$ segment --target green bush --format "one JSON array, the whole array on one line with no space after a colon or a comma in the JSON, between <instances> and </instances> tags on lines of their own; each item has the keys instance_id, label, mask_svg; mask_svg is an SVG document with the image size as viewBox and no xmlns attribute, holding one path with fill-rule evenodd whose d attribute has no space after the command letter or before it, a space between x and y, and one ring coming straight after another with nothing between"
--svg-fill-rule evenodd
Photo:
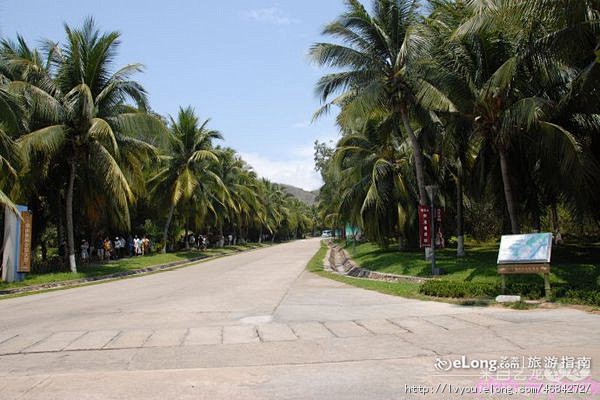
<instances>
[{"instance_id":1,"label":"green bush","mask_svg":"<svg viewBox=\"0 0 600 400\"><path fill-rule=\"evenodd\" d=\"M421 294L437 297L458 298L470 298L496 296L500 289L497 284L484 282L476 282L438 279L428 281L422 284L419 290Z\"/></svg>"},{"instance_id":2,"label":"green bush","mask_svg":"<svg viewBox=\"0 0 600 400\"><path fill-rule=\"evenodd\" d=\"M560 300L565 303L580 304L596 306L600 306L600 290L576 289L572 289L566 291L564 295Z\"/></svg>"},{"instance_id":3,"label":"green bush","mask_svg":"<svg viewBox=\"0 0 600 400\"><path fill-rule=\"evenodd\" d=\"M425 295L437 297L458 298L494 297L501 294L501 283L464 281L444 279L429 280L420 286L420 293ZM512 280L508 279L506 293L513 295L520 295L532 299L538 299L542 297L544 292L543 282L528 279L522 280Z\"/></svg>"}]
</instances>

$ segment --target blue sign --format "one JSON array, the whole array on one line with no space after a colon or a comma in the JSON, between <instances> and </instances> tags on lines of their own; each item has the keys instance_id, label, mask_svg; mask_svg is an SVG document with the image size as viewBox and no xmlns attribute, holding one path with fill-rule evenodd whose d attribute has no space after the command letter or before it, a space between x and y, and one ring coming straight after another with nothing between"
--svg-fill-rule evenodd
<instances>
[{"instance_id":1,"label":"blue sign","mask_svg":"<svg viewBox=\"0 0 600 400\"><path fill-rule=\"evenodd\" d=\"M552 244L552 233L536 233L534 234L508 235L502 236L499 250L497 264L523 263L550 263Z\"/></svg>"}]
</instances>

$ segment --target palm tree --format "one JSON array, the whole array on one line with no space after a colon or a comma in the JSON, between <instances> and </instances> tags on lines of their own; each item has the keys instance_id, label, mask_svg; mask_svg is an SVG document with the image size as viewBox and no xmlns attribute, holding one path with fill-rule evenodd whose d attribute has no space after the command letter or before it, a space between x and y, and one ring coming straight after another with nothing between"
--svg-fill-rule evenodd
<instances>
[{"instance_id":1,"label":"palm tree","mask_svg":"<svg viewBox=\"0 0 600 400\"><path fill-rule=\"evenodd\" d=\"M69 262L72 271L76 272L73 207L78 176L86 175L85 182L91 183L96 193L104 193L120 224L127 229L129 225L129 203L133 201L133 194L126 169L135 170L155 151L152 146L134 137L137 133L150 128L160 132L161 125L147 111L146 91L137 83L129 78L132 74L141 71L141 64L128 65L111 74L110 68L118 45L119 32L100 33L92 18L87 18L81 29L73 29L65 24L67 40L65 45L47 42L46 47L49 63L44 70L38 68L33 75L24 68L21 72L21 81L11 82L12 89L19 92L31 100L37 124L45 126L20 137L17 141L25 155L44 153L48 158L58 160L68 168L68 176L66 180L65 213ZM14 57L10 61L15 65L32 65ZM128 98L135 104L135 108L125 105Z\"/></svg>"},{"instance_id":2,"label":"palm tree","mask_svg":"<svg viewBox=\"0 0 600 400\"><path fill-rule=\"evenodd\" d=\"M223 214L227 216L228 222L238 238L244 238L244 227L246 230L252 225L262 225L265 220L265 213L260 204L259 191L259 183L256 174L246 162L230 148L222 150L219 162L218 172L221 179L229 194L229 199L224 205Z\"/></svg>"},{"instance_id":3,"label":"palm tree","mask_svg":"<svg viewBox=\"0 0 600 400\"><path fill-rule=\"evenodd\" d=\"M286 199L289 195L286 194L280 185L275 184L263 178L261 181L261 197L262 209L266 217L264 225L271 235L271 242L274 242L277 234L281 228L283 223L289 215L290 210L286 205Z\"/></svg>"},{"instance_id":4,"label":"palm tree","mask_svg":"<svg viewBox=\"0 0 600 400\"><path fill-rule=\"evenodd\" d=\"M403 240L406 236L405 224L409 205L409 192L403 178L403 169L413 166L407 160L408 149L397 141L392 129L383 122L374 118L368 120L359 130L346 134L338 143L333 162L340 174L341 201L337 212L344 220L362 228L367 237L385 246L389 238L397 234L399 247L403 247Z\"/></svg>"},{"instance_id":5,"label":"palm tree","mask_svg":"<svg viewBox=\"0 0 600 400\"><path fill-rule=\"evenodd\" d=\"M419 3L415 0L372 0L373 11L371 15L358 0L346 0L347 11L324 28L323 34L339 38L343 44L327 43L315 43L310 50L311 57L319 65L343 69L344 71L325 75L318 82L316 90L326 104L317 112L316 116L328 111L332 105L338 105L354 114L368 114L369 110L382 107L398 115L413 151L414 163L418 192L419 204L427 205L423 152L421 144L411 122L411 118L423 113L423 108L445 110L453 110L453 105L437 89L418 75L415 62L421 56L420 49L424 48L424 38L419 31ZM342 92L339 96L329 100L333 95Z\"/></svg>"},{"instance_id":6,"label":"palm tree","mask_svg":"<svg viewBox=\"0 0 600 400\"><path fill-rule=\"evenodd\" d=\"M14 137L19 133L19 112L20 106L18 100L11 93L6 90L6 83L0 83L0 170L2 173L0 179L0 205L5 205L16 211L15 204L10 199L8 194L3 191L14 185L18 177L19 168L21 164L21 156L20 151L14 141Z\"/></svg>"},{"instance_id":7,"label":"palm tree","mask_svg":"<svg viewBox=\"0 0 600 400\"><path fill-rule=\"evenodd\" d=\"M211 162L215 163L219 162L218 153L213 146L213 140L222 139L220 132L207 128L209 120L200 123L192 107L180 108L176 121L171 116L171 131L169 135L169 146L166 154L162 156L164 166L160 168L156 175L150 179L151 190L154 195L164 200L169 209L163 232L163 253L167 251L168 234L174 213L178 205L188 203L195 196L202 201L203 207L211 207L210 198L214 195L221 199L225 196L226 190L220 178L211 168Z\"/></svg>"},{"instance_id":8,"label":"palm tree","mask_svg":"<svg viewBox=\"0 0 600 400\"><path fill-rule=\"evenodd\" d=\"M519 203L514 188L515 174L511 171L523 158L519 157L518 150L525 139L529 138L540 146L536 157L543 157L546 164L552 164L555 170L571 171L572 176L584 176L584 166L580 142L576 136L562 125L553 120L562 102L557 101L556 94L564 91L571 83L567 77L573 73L544 45L548 39L546 33L535 21L537 16L546 15L539 10L534 14L522 11L524 2L506 1L495 3L476 1L466 4L470 17L464 20L445 44L454 70L441 72L447 88L452 88L453 95L463 97L454 102L462 115L469 117L475 133L481 136L485 142L480 151L489 153L488 148L499 158L501 180L512 233L520 233L518 213ZM545 149L558 148L563 156L558 163Z\"/></svg>"},{"instance_id":9,"label":"palm tree","mask_svg":"<svg viewBox=\"0 0 600 400\"><path fill-rule=\"evenodd\" d=\"M17 211L15 205L11 200L8 194L3 191L3 188L8 188L10 183L16 179L18 175L17 167L19 160L19 150L13 140L6 132L3 125L0 122L0 171L2 172L2 176L0 179L0 205L4 205L10 207L13 211Z\"/></svg>"}]
</instances>

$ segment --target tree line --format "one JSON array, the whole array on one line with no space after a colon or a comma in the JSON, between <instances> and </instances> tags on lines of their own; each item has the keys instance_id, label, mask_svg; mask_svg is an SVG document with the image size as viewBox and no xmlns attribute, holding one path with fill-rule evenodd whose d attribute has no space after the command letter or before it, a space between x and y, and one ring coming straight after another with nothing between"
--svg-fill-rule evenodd
<instances>
[{"instance_id":1,"label":"tree line","mask_svg":"<svg viewBox=\"0 0 600 400\"><path fill-rule=\"evenodd\" d=\"M46 40L37 48L31 46L19 35L16 40L2 39L0 45L0 203L14 209L15 204L25 204L34 212L33 245L41 248L42 258L46 257L47 247L65 241L70 270L77 271L77 239L95 240L97 235L118 232L154 233L163 252L172 247L183 232L230 234L240 239L271 240L300 237L314 226L308 206L286 194L280 186L258 176L233 149L218 145L223 135L209 126L209 120L202 121L191 107L180 108L177 116L165 118L150 109L147 91L133 77L144 69L141 64L130 64L114 70L114 61L119 45L119 33L100 31L91 17L81 27L75 28L65 25L65 39L62 43Z\"/></svg>"},{"instance_id":2,"label":"tree line","mask_svg":"<svg viewBox=\"0 0 600 400\"><path fill-rule=\"evenodd\" d=\"M545 228L557 231L568 222L578 225L578 234L598 235L600 226L600 107L600 1L589 0L430 0L424 4L414 0L372 0L369 9L358 0L345 0L345 12L324 27L323 34L333 40L313 44L309 56L318 65L334 69L320 78L315 89L323 103L314 118L335 110L342 137L333 147L317 142L315 160L325 182L320 195L319 212L332 226L350 222L361 227L367 237L382 244L398 239L400 246L418 244L417 205L428 205L426 185L439 186L436 203L445 206L447 228L457 236L459 256L464 253L464 231L483 237Z\"/></svg>"}]
</instances>

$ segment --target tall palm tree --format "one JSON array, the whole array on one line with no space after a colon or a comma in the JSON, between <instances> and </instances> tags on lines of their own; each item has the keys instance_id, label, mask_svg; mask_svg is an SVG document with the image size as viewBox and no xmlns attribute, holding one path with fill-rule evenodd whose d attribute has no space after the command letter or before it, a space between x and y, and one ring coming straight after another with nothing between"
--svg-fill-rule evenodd
<instances>
[{"instance_id":1,"label":"tall palm tree","mask_svg":"<svg viewBox=\"0 0 600 400\"><path fill-rule=\"evenodd\" d=\"M162 156L164 165L150 181L152 193L166 202L168 213L163 232L163 254L167 249L169 228L175 211L178 205L188 203L195 195L201 198L205 207L211 207L209 199L213 194L222 199L226 190L220 178L211 168L211 162L215 163L219 162L218 153L213 146L213 140L222 139L220 132L207 128L209 119L201 123L191 107L180 108L176 121L171 116L171 129L169 135L169 146L166 154Z\"/></svg>"},{"instance_id":2,"label":"tall palm tree","mask_svg":"<svg viewBox=\"0 0 600 400\"><path fill-rule=\"evenodd\" d=\"M15 205L8 195L3 190L8 190L9 186L18 177L17 164L19 161L19 150L18 148L12 139L6 132L3 125L0 122L0 170L2 173L2 177L0 177L0 205L5 205L16 211Z\"/></svg>"},{"instance_id":3,"label":"tall palm tree","mask_svg":"<svg viewBox=\"0 0 600 400\"><path fill-rule=\"evenodd\" d=\"M146 92L138 83L130 79L132 74L141 71L142 66L138 64L127 65L113 73L111 67L119 42L119 32L100 33L92 19L88 17L81 28L74 29L65 24L66 42L63 46L48 42L45 46L49 63L45 70L35 69L36 74L30 79L31 74L25 70L21 75L21 81L12 81L12 90L18 91L31 100L38 123L45 126L20 137L17 141L25 155L44 153L48 158L60 160L69 170L66 180L65 213L69 262L72 271L76 272L73 207L78 176L85 175L85 182L92 183L97 194L103 192L122 227L129 228L129 203L133 201L133 194L124 165L135 168L152 155L154 148L145 142L136 138L136 133L150 128L160 131L160 124L147 111ZM126 105L126 100L132 100L135 108ZM13 64L18 66L20 60L14 57Z\"/></svg>"},{"instance_id":4,"label":"tall palm tree","mask_svg":"<svg viewBox=\"0 0 600 400\"><path fill-rule=\"evenodd\" d=\"M229 194L229 200L225 205L224 215L225 213L229 222L237 237L243 238L244 230L255 224L263 224L265 220L265 212L261 207L259 195L259 184L256 174L251 169L233 149L227 148L222 151L219 164L218 172L224 185L227 189Z\"/></svg>"},{"instance_id":5,"label":"tall palm tree","mask_svg":"<svg viewBox=\"0 0 600 400\"><path fill-rule=\"evenodd\" d=\"M334 158L334 162L340 173L341 200L338 211L344 220L362 228L367 237L383 245L387 243L388 238L393 237L397 234L399 247L402 247L406 235L405 226L410 195L402 175L403 166L412 167L401 153L409 154L393 134L393 130L383 122L376 119L370 119L359 130L345 135L338 143Z\"/></svg>"},{"instance_id":6,"label":"tall palm tree","mask_svg":"<svg viewBox=\"0 0 600 400\"><path fill-rule=\"evenodd\" d=\"M263 178L261 181L261 197L262 209L266 217L264 225L271 235L271 241L274 242L277 234L290 211L285 202L288 196L284 191L281 186L271 182Z\"/></svg>"},{"instance_id":7,"label":"tall palm tree","mask_svg":"<svg viewBox=\"0 0 600 400\"><path fill-rule=\"evenodd\" d=\"M0 170L2 173L0 176L0 205L5 205L16 211L15 204L3 190L9 191L9 188L13 187L18 177L18 171L21 165L21 156L20 151L13 138L18 135L19 129L19 114L20 105L18 100L11 93L6 90L6 82L0 81Z\"/></svg>"},{"instance_id":8,"label":"tall palm tree","mask_svg":"<svg viewBox=\"0 0 600 400\"><path fill-rule=\"evenodd\" d=\"M423 108L445 110L453 110L453 105L436 88L419 76L415 63L421 55L420 51L424 46L424 38L419 31L418 24L420 17L418 0L372 0L372 13L368 12L358 0L346 0L347 11L325 27L323 34L338 38L342 43L315 43L310 50L311 57L317 64L342 69L342 72L328 74L319 79L316 90L326 104L317 112L316 116L328 111L332 105L342 106L353 114L364 114L375 108L382 107L398 115L413 152L419 204L426 205L425 176L422 146L411 122L412 118L423 112ZM331 99L336 94L341 94Z\"/></svg>"},{"instance_id":9,"label":"tall palm tree","mask_svg":"<svg viewBox=\"0 0 600 400\"><path fill-rule=\"evenodd\" d=\"M463 97L455 101L461 114L469 117L475 133L481 136L485 142L482 151L493 150L499 159L501 180L512 233L520 233L519 204L514 182L517 178L512 170L518 165L523 156L519 157L518 149L527 137L539 146L537 156L556 170L564 171L571 170L571 177L583 177L585 168L581 143L573 133L557 122L555 116L562 102L557 99L556 95L570 86L573 70L565 66L547 46L547 29L552 23L537 20L545 18L541 10L533 13L528 9L523 8L526 3L507 0L488 2L478 0L465 4L469 17L465 19L446 43L446 53L454 62L453 71L442 70L447 88L452 88L453 95ZM562 155L559 161L549 154L547 149L559 148Z\"/></svg>"}]
</instances>

